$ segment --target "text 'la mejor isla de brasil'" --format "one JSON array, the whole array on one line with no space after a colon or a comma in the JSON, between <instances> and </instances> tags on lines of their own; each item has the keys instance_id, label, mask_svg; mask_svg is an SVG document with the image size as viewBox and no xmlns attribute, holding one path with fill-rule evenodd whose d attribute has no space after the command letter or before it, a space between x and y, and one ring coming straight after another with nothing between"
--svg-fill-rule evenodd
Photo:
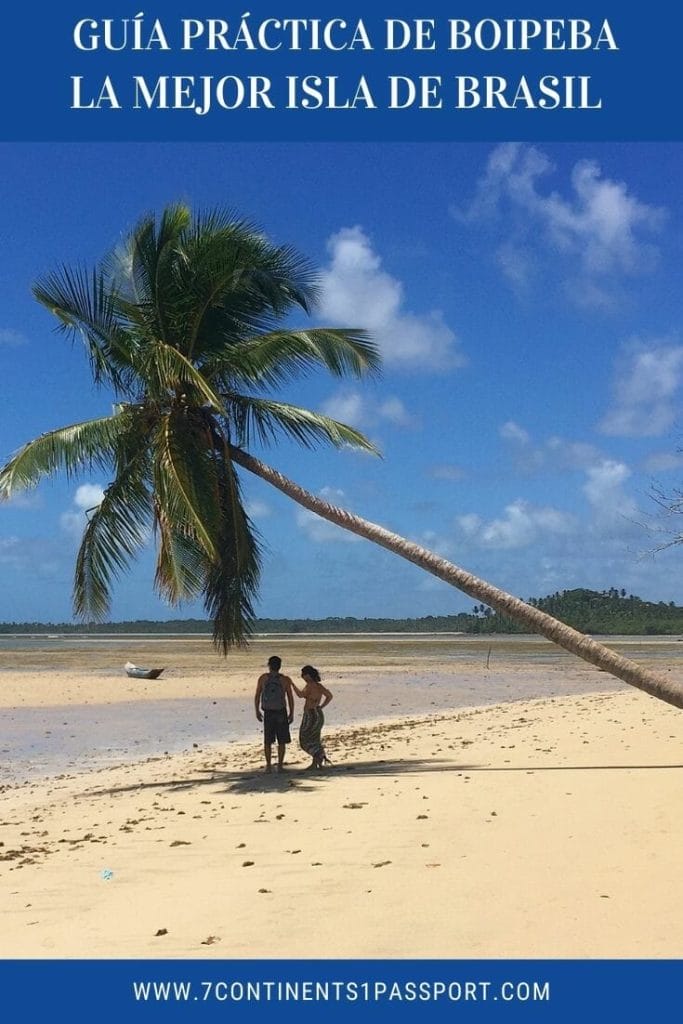
<instances>
[{"instance_id":1,"label":"text 'la mejor isla de brasil'","mask_svg":"<svg viewBox=\"0 0 683 1024\"><path fill-rule=\"evenodd\" d=\"M602 109L602 99L591 93L591 75L547 74L535 79L522 74L512 79L501 75L439 74L419 75L391 74L375 82L370 71L351 79L337 74L283 74L279 79L263 74L133 75L126 83L109 74L95 80L86 75L72 75L72 110L185 110L201 116L215 108L224 110L285 108L306 110L405 109ZM608 19L595 24L585 19L482 19L476 22L452 18L441 24L434 19L383 19L379 31L362 20L347 22L342 19L253 19L247 12L237 21L183 18L174 26L163 25L161 19L147 20L142 12L132 19L80 19L73 28L73 41L78 53L133 51L137 53L166 51L199 52L225 57L256 51L264 54L326 53L331 60L338 53L423 53L440 50L448 54L570 51L579 53L619 50Z\"/></svg>"}]
</instances>

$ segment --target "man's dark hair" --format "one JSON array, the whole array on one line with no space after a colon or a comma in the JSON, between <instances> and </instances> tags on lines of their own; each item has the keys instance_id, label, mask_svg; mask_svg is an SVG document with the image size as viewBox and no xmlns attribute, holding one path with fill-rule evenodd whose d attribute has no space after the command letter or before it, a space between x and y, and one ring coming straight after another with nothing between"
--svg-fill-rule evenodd
<instances>
[{"instance_id":1,"label":"man's dark hair","mask_svg":"<svg viewBox=\"0 0 683 1024\"><path fill-rule=\"evenodd\" d=\"M279 672L282 662L281 658L277 656L272 656L268 659L268 663L269 668L276 672Z\"/></svg>"}]
</instances>

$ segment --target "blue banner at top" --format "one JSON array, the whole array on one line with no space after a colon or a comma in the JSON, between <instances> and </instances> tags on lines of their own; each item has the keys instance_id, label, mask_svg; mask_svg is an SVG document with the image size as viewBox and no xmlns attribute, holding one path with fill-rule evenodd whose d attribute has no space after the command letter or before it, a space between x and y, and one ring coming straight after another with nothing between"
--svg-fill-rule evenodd
<instances>
[{"instance_id":1,"label":"blue banner at top","mask_svg":"<svg viewBox=\"0 0 683 1024\"><path fill-rule=\"evenodd\" d=\"M70 0L51 5L15 5L3 14L0 139L7 141L262 141L438 141L551 140L660 141L681 139L679 50L683 16L681 6L657 2L647 5L571 0L555 3L458 0L428 4L398 0L370 4L289 0L236 4L223 0L153 0L143 5L110 0Z\"/></svg>"}]
</instances>

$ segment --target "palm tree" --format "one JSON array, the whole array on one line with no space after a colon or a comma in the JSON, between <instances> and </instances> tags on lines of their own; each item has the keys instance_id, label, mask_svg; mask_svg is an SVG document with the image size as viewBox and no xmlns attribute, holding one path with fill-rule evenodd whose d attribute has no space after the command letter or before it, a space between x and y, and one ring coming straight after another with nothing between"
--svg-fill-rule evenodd
<instances>
[{"instance_id":1,"label":"palm tree","mask_svg":"<svg viewBox=\"0 0 683 1024\"><path fill-rule=\"evenodd\" d=\"M63 268L35 285L34 296L54 313L66 333L83 338L95 382L109 388L118 399L111 415L53 430L26 444L0 471L0 496L6 498L61 470L69 477L97 467L113 475L101 503L90 515L76 561L73 606L78 617L104 619L108 612L112 584L154 532L157 548L155 587L171 603L201 597L214 625L214 640L224 651L245 641L252 629L260 569L259 540L243 504L237 466L259 476L313 512L404 557L471 596L592 663L665 701L683 708L683 688L640 667L558 621L415 544L314 496L247 452L253 438L264 444L283 434L309 447L322 443L376 450L361 433L328 417L270 398L270 393L288 379L319 365L339 376L371 372L379 368L378 352L362 331L324 328L297 330L282 325L295 308L308 313L315 300L315 276L309 264L290 248L275 246L250 224L221 211L193 217L185 206L172 205L158 219L146 216L122 245L92 270Z\"/></svg>"}]
</instances>

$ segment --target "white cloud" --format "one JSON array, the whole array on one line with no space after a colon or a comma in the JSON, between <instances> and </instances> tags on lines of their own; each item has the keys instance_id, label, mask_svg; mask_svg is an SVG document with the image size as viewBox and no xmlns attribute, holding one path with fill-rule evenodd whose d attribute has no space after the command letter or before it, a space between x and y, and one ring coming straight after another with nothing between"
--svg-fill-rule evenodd
<instances>
[{"instance_id":1,"label":"white cloud","mask_svg":"<svg viewBox=\"0 0 683 1024\"><path fill-rule=\"evenodd\" d=\"M602 457L596 447L590 443L569 441L560 437L554 436L547 440L545 448L553 464L557 467L561 468L585 470L592 465Z\"/></svg>"},{"instance_id":2,"label":"white cloud","mask_svg":"<svg viewBox=\"0 0 683 1024\"><path fill-rule=\"evenodd\" d=\"M335 394L323 403L321 410L324 414L334 419L359 429L367 425L370 410L367 400L359 392L345 392Z\"/></svg>"},{"instance_id":3,"label":"white cloud","mask_svg":"<svg viewBox=\"0 0 683 1024\"><path fill-rule=\"evenodd\" d=\"M512 239L499 244L495 251L495 259L503 275L516 291L524 291L532 284L534 272L534 265L530 254L526 252L522 245L515 243Z\"/></svg>"},{"instance_id":4,"label":"white cloud","mask_svg":"<svg viewBox=\"0 0 683 1024\"><path fill-rule=\"evenodd\" d=\"M296 521L298 526L307 534L308 538L316 543L341 542L351 542L360 541L360 537L324 519L307 509L300 507L296 509ZM332 505L344 507L345 495L342 490L327 486L320 490L319 495L323 500Z\"/></svg>"},{"instance_id":5,"label":"white cloud","mask_svg":"<svg viewBox=\"0 0 683 1024\"><path fill-rule=\"evenodd\" d=\"M518 444L524 445L528 445L531 439L529 433L517 423L513 421L508 421L500 427L499 433L502 439Z\"/></svg>"},{"instance_id":6,"label":"white cloud","mask_svg":"<svg viewBox=\"0 0 683 1024\"><path fill-rule=\"evenodd\" d=\"M20 332L12 328L0 328L0 346L17 347L27 344L27 338Z\"/></svg>"},{"instance_id":7,"label":"white cloud","mask_svg":"<svg viewBox=\"0 0 683 1024\"><path fill-rule=\"evenodd\" d=\"M604 536L611 532L623 535L633 533L633 524L639 517L637 505L624 488L632 474L630 468L623 462L608 458L590 443L574 442L554 436L541 443L535 444L530 434L513 421L508 421L499 432L512 446L516 465L523 473L580 471L586 475L581 490L589 505L590 515L584 529ZM520 501L507 508L505 518L487 526L479 522L473 532L478 538L501 539L508 535L524 537L526 504ZM552 527L552 519L546 523Z\"/></svg>"},{"instance_id":8,"label":"white cloud","mask_svg":"<svg viewBox=\"0 0 683 1024\"><path fill-rule=\"evenodd\" d=\"M584 470L600 461L603 457L594 445L584 442L572 442L558 436L553 436L540 443L535 443L529 432L514 421L508 421L499 428L499 436L510 446L516 467L522 472L529 473L545 470L559 471L572 470Z\"/></svg>"},{"instance_id":9,"label":"white cloud","mask_svg":"<svg viewBox=\"0 0 683 1024\"><path fill-rule=\"evenodd\" d=\"M445 321L441 311L435 309L419 315L407 309L403 283L382 268L382 260L374 250L370 239L360 226L343 229L329 239L330 264L322 274L319 310L322 318L333 323L367 329L380 349L386 364L402 368L431 371L464 365L465 360L459 349L455 334Z\"/></svg>"},{"instance_id":10,"label":"white cloud","mask_svg":"<svg viewBox=\"0 0 683 1024\"><path fill-rule=\"evenodd\" d=\"M397 426L409 427L415 424L415 419L409 414L403 402L398 397L390 397L379 406L378 413L379 417Z\"/></svg>"},{"instance_id":11,"label":"white cloud","mask_svg":"<svg viewBox=\"0 0 683 1024\"><path fill-rule=\"evenodd\" d=\"M654 341L646 343L635 341L625 347L617 366L613 390L614 396L612 405L599 426L603 433L613 436L633 436L637 437L658 436L669 430L674 424L679 411L678 394L683 378L683 346L666 341Z\"/></svg>"},{"instance_id":12,"label":"white cloud","mask_svg":"<svg viewBox=\"0 0 683 1024\"><path fill-rule=\"evenodd\" d=\"M524 473L553 472L582 472L585 476L581 491L589 506L589 514L583 526L584 534L591 532L596 536L620 538L624 539L633 534L635 523L641 518L635 501L627 492L626 485L632 475L631 469L622 461L608 458L593 445L585 442L574 442L555 436L536 444L528 432L513 421L508 421L499 432L511 445L516 466ZM525 502L519 501L506 509L506 516L487 525L480 521L460 523L461 528L480 540L503 540L506 536L523 538L533 525L553 526L552 518L543 523L525 514L528 510ZM561 533L562 521L558 519L557 523Z\"/></svg>"},{"instance_id":13,"label":"white cloud","mask_svg":"<svg viewBox=\"0 0 683 1024\"><path fill-rule=\"evenodd\" d=\"M254 520L261 520L269 517L272 513L271 507L264 501L257 499L249 500L245 505L246 511L249 517Z\"/></svg>"},{"instance_id":14,"label":"white cloud","mask_svg":"<svg viewBox=\"0 0 683 1024\"><path fill-rule=\"evenodd\" d=\"M353 391L343 391L332 396L323 403L321 410L324 414L343 423L362 429L375 426L381 422L390 423L395 426L408 428L416 425L417 421L408 411L403 403L398 397L390 396L378 405L369 398Z\"/></svg>"},{"instance_id":15,"label":"white cloud","mask_svg":"<svg viewBox=\"0 0 683 1024\"><path fill-rule=\"evenodd\" d=\"M458 517L457 521L458 525L467 538L474 538L480 533L483 523L482 518L475 513L469 513Z\"/></svg>"},{"instance_id":16,"label":"white cloud","mask_svg":"<svg viewBox=\"0 0 683 1024\"><path fill-rule=\"evenodd\" d=\"M486 522L477 514L470 514L458 517L457 523L466 538L484 548L505 549L526 547L548 536L567 536L575 530L575 522L573 517L555 508L535 506L525 500L519 499L505 507L503 516Z\"/></svg>"},{"instance_id":17,"label":"white cloud","mask_svg":"<svg viewBox=\"0 0 683 1024\"><path fill-rule=\"evenodd\" d=\"M84 512L99 506L104 498L104 489L98 484L83 484L78 487L73 500L75 505Z\"/></svg>"},{"instance_id":18,"label":"white cloud","mask_svg":"<svg viewBox=\"0 0 683 1024\"><path fill-rule=\"evenodd\" d=\"M664 211L642 202L631 193L625 183L604 177L598 163L590 160L578 161L571 170L569 192L565 195L542 186L554 169L549 159L538 149L517 143L506 143L493 150L473 201L467 207L451 210L456 219L465 224L493 222L506 225L507 237L498 240L495 256L503 273L516 288L526 286L538 277L546 288L555 275L579 305L602 305L612 301L611 290L622 276L636 275L652 268L659 253L648 238L659 230L664 220Z\"/></svg>"},{"instance_id":19,"label":"white cloud","mask_svg":"<svg viewBox=\"0 0 683 1024\"><path fill-rule=\"evenodd\" d=\"M78 487L74 495L73 502L75 509L71 509L63 513L60 518L60 524L62 528L66 532L79 539L82 535L87 521L87 513L98 506L104 498L104 489L98 484L83 484Z\"/></svg>"},{"instance_id":20,"label":"white cloud","mask_svg":"<svg viewBox=\"0 0 683 1024\"><path fill-rule=\"evenodd\" d=\"M583 487L583 491L592 509L594 517L594 526L599 530L613 530L619 527L629 530L629 525L638 515L638 510L634 500L624 491L624 485L631 475L631 470L622 462L605 459L598 464L588 469L586 482Z\"/></svg>"}]
</instances>

